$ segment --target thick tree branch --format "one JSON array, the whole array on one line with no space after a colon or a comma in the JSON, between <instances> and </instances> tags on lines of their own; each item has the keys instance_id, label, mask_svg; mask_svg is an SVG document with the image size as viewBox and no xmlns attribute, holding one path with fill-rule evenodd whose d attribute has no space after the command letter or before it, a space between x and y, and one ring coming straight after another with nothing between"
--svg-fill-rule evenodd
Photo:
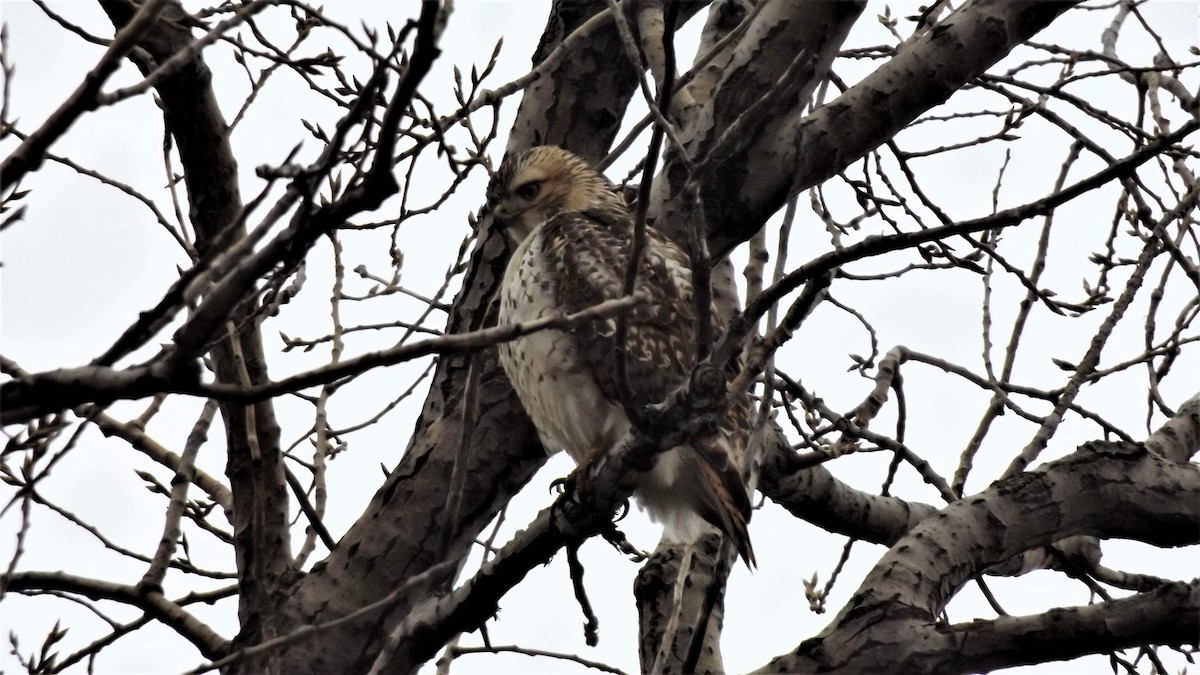
<instances>
[{"instance_id":1,"label":"thick tree branch","mask_svg":"<svg viewBox=\"0 0 1200 675\"><path fill-rule=\"evenodd\" d=\"M545 455L491 348L475 358L479 370L478 415L473 429L461 429L462 394L470 358L453 354L439 360L429 396L403 459L378 491L358 522L344 535L337 549L302 581L286 610L295 614L297 623L317 623L343 616L400 586L404 580L442 561L464 557L479 532L545 460ZM526 89L509 141L510 152L542 143L559 144L593 161L602 157L618 130L625 106L634 92L637 72L626 66L615 28L611 24L590 28L590 38L576 41ZM291 645L284 657L290 672L339 672L368 669L383 639L400 619L412 613L412 604L444 589L452 577L451 571L435 575L403 597L374 624L355 623L339 627L332 639L353 649L329 650L306 644ZM481 235L451 313L446 334L464 333L482 328L509 255L507 241L484 220ZM556 3L534 60L536 66L603 7L602 2L588 4L564 0ZM445 488L465 434L470 458L461 504L462 521L447 535L440 514L446 499ZM686 15L703 7L703 3L689 3L683 8ZM441 545L449 540L444 559Z\"/></svg>"},{"instance_id":2,"label":"thick tree branch","mask_svg":"<svg viewBox=\"0 0 1200 675\"><path fill-rule=\"evenodd\" d=\"M1162 547L1200 544L1200 468L1159 458L1139 446L1123 443L1089 443L1069 457L996 484L984 492L955 503L919 524L882 558L832 624L817 637L804 642L791 654L774 659L764 671L811 672L837 665L849 672L867 672L887 668L895 672L960 672L927 667L945 645L930 645L915 636L937 629L938 618L946 604L965 582L989 567L1033 548L1073 535L1134 539Z\"/></svg>"},{"instance_id":3,"label":"thick tree branch","mask_svg":"<svg viewBox=\"0 0 1200 675\"><path fill-rule=\"evenodd\" d=\"M686 90L681 113L685 126L679 134L691 158L708 158L693 172L687 159L669 152L662 176L656 181L650 211L659 228L678 241L684 241L696 207L703 206L713 260L721 260L734 245L714 235L727 229L727 222L708 220L714 214L729 215L724 203L744 200L748 174L755 173L759 164L776 161L778 139L769 132L771 120L794 119L826 72L866 3L835 0L802 3L764 0L764 7L754 11L742 37L719 62L723 65L716 83L702 76ZM769 211L736 215L747 240L784 201L780 201ZM723 168L738 177L723 184L710 181L710 175ZM700 183L700 200L687 199L687 182ZM776 181L785 180L793 172L790 167L772 177ZM752 226L747 218L762 215Z\"/></svg>"},{"instance_id":4,"label":"thick tree branch","mask_svg":"<svg viewBox=\"0 0 1200 675\"><path fill-rule=\"evenodd\" d=\"M1006 617L939 628L931 637L944 646L942 658L930 660L942 663L940 672L986 672L1022 665L1067 659L1152 644L1173 646L1198 645L1197 627L1200 623L1200 582L1173 582L1149 592L1086 606L1055 609L1034 616Z\"/></svg>"},{"instance_id":5,"label":"thick tree branch","mask_svg":"<svg viewBox=\"0 0 1200 675\"><path fill-rule=\"evenodd\" d=\"M718 258L749 237L793 195L838 173L928 110L948 99L952 94L1009 53L1016 46L1048 25L1077 1L1022 0L1018 1L985 0L966 4L921 37L909 43L871 75L808 116L773 114L757 125L748 144L711 166L700 178L714 258ZM724 106L729 110L739 110L732 100ZM669 214L678 207L667 205L664 212ZM807 10L811 3L794 3Z\"/></svg>"}]
</instances>

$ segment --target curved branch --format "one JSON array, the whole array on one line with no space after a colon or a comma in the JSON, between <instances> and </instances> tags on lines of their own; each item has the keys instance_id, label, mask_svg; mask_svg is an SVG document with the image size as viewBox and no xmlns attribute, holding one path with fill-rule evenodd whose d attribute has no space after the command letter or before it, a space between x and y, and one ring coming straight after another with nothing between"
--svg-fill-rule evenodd
<instances>
[{"instance_id":1,"label":"curved branch","mask_svg":"<svg viewBox=\"0 0 1200 675\"><path fill-rule=\"evenodd\" d=\"M797 517L828 531L879 544L892 545L924 519L937 512L937 508L929 504L908 501L892 496L878 495L856 489L839 480L822 465L812 466L802 461L790 447L781 430L777 428L763 449L763 459L758 490Z\"/></svg>"},{"instance_id":2,"label":"curved branch","mask_svg":"<svg viewBox=\"0 0 1200 675\"><path fill-rule=\"evenodd\" d=\"M1029 549L1075 535L1133 539L1164 547L1200 544L1200 467L1159 458L1137 444L1092 442L1066 458L996 484L978 495L956 502L914 528L881 559L831 625L816 638L803 642L793 653L774 659L766 671L813 672L836 665L848 672L958 672L928 666L947 645L921 638L938 632L938 618L948 601L970 578ZM1099 640L1091 653L1101 651Z\"/></svg>"},{"instance_id":3,"label":"curved branch","mask_svg":"<svg viewBox=\"0 0 1200 675\"><path fill-rule=\"evenodd\" d=\"M1153 591L1093 605L1056 609L1035 616L1003 617L990 621L977 621L940 630L937 637L943 640L946 666L957 672L986 672L1021 665L1073 658L1151 644L1177 646L1198 644L1196 625L1200 625L1200 582L1194 581L1189 583L1174 582Z\"/></svg>"},{"instance_id":4,"label":"curved branch","mask_svg":"<svg viewBox=\"0 0 1200 675\"><path fill-rule=\"evenodd\" d=\"M136 587L82 577L62 572L21 572L13 575L9 581L8 590L27 593L42 591L58 591L80 595L96 600L109 600L134 606L168 626L182 637L192 643L206 658L213 659L220 658L230 648L230 642L215 632L206 624L184 610L180 604L168 599L160 592L140 592Z\"/></svg>"}]
</instances>

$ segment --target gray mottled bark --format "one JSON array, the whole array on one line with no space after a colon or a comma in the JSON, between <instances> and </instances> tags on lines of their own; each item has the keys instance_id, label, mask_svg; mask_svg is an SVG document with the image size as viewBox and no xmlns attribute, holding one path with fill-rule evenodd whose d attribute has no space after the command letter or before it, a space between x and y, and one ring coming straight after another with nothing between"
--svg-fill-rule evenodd
<instances>
[{"instance_id":1,"label":"gray mottled bark","mask_svg":"<svg viewBox=\"0 0 1200 675\"><path fill-rule=\"evenodd\" d=\"M944 606L966 581L989 567L1031 549L1071 535L1092 535L1132 539L1166 547L1200 543L1200 467L1156 457L1139 445L1095 442L1083 445L1077 452L1038 471L1019 475L953 504L911 530L880 561L828 628L816 637L803 642L791 653L774 659L760 672L889 672L956 673L977 672L1050 658L1063 659L1143 644L1149 634L1162 643L1182 644L1195 639L1194 630L1200 615L1200 585L1172 584L1133 603L1106 603L1105 609L1081 608L1060 610L1029 620L1003 620L947 626L938 620ZM1029 630L1043 628L1036 654L1018 647L1029 642ZM1077 631L1100 624L1107 629L1081 637ZM974 642L972 636L987 636L996 642Z\"/></svg>"}]
</instances>

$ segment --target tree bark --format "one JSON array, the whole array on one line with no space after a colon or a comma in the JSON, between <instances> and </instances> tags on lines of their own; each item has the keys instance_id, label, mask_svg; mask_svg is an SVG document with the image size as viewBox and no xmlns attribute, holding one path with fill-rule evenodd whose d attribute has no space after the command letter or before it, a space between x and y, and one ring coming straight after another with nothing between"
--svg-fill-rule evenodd
<instances>
[{"instance_id":1,"label":"tree bark","mask_svg":"<svg viewBox=\"0 0 1200 675\"><path fill-rule=\"evenodd\" d=\"M1170 645L1195 640L1194 628L1200 618L1200 585L1174 584L1134 601L1118 601L1098 606L1058 610L1033 620L1008 619L947 626L938 620L946 604L968 580L1026 550L1074 535L1132 539L1163 547L1194 545L1200 542L1200 466L1163 459L1134 444L1092 442L1066 458L1000 482L980 494L958 501L922 522L887 552L829 627L788 654L773 660L758 672L827 672L968 673L1044 660L1048 656L1062 659L1143 644L1150 634ZM1034 626L1050 631L1048 652L1017 650ZM1161 628L1176 620L1191 630L1150 631L1151 625ZM969 640L984 635L997 638L994 643ZM1088 627L1100 630L1085 637Z\"/></svg>"},{"instance_id":2,"label":"tree bark","mask_svg":"<svg viewBox=\"0 0 1200 675\"><path fill-rule=\"evenodd\" d=\"M227 469L233 498L234 543L240 590L239 618L242 628L237 643L253 644L285 632L291 626L278 614L285 586L293 580L289 531L289 503L279 442L280 434L271 400L250 405L221 403L228 457ZM234 226L244 233L236 160L230 143L228 126L215 97L211 72L198 53L177 71L160 80L156 86L164 112L165 125L178 147L189 204L189 219L195 232L197 253L204 256L227 229ZM261 336L249 302L230 309L229 330L215 338L210 352L217 382L237 385L260 384L269 380ZM172 0L139 44L153 62L133 59L144 75L189 45L193 38L187 25L171 18L188 16L180 4ZM100 4L118 29L131 19L138 6L123 0L101 0Z\"/></svg>"},{"instance_id":3,"label":"tree bark","mask_svg":"<svg viewBox=\"0 0 1200 675\"><path fill-rule=\"evenodd\" d=\"M547 457L497 360L494 347L478 353L478 409L467 442L466 482L461 496L460 523L446 523L441 520L462 440L463 401L470 356L448 356L439 360L429 394L403 459L377 492L365 512L340 541L336 550L300 582L285 609L297 626L337 619L392 592L407 580L447 560L460 565L479 533L544 462ZM636 84L637 71L630 65L611 22L601 28L525 92L507 147L514 152L543 142L561 145L597 162L611 144ZM331 630L321 641L291 646L283 656L286 672L351 672L368 668L378 652L381 640L417 603L449 588L456 565L409 589L384 615ZM447 333L460 333L483 327L510 252L504 236L490 228L490 218L482 220L480 239L452 309ZM534 60L535 66L580 25L607 6L602 0L585 4L565 0L555 3ZM327 649L328 640L351 648Z\"/></svg>"}]
</instances>

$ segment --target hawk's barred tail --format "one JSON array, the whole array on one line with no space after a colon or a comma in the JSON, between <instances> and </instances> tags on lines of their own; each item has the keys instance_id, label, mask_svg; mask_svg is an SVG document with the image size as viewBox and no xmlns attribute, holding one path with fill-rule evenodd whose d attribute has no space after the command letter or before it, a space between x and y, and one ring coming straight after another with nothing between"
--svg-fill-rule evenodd
<instances>
[{"instance_id":1,"label":"hawk's barred tail","mask_svg":"<svg viewBox=\"0 0 1200 675\"><path fill-rule=\"evenodd\" d=\"M751 511L751 502L740 472L735 465L728 463L719 468L713 465L710 460L710 455L697 448L702 460L697 463L705 479L704 484L707 500L698 514L729 538L748 568L754 569L757 565L748 530L748 522Z\"/></svg>"}]
</instances>

